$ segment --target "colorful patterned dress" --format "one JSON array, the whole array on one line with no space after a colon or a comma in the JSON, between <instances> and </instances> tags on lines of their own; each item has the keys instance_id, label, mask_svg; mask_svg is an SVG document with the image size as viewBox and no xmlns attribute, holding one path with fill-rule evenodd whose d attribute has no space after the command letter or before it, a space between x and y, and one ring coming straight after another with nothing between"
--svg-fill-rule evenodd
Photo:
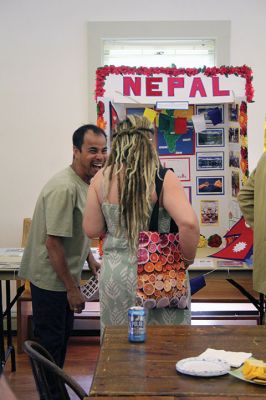
<instances>
[{"instance_id":1,"label":"colorful patterned dress","mask_svg":"<svg viewBox=\"0 0 266 400\"><path fill-rule=\"evenodd\" d=\"M117 227L119 219L119 206L105 202L101 205L107 226L107 234L104 243L103 250L104 254L100 277L99 285L101 317L101 334L103 334L104 327L110 325L126 325L128 321L127 313L129 308L135 305L137 282L137 259L136 255L130 255L126 234L117 235ZM184 310L169 308L148 310L147 324L167 325L190 324L191 320L190 302L189 309ZM159 232L168 232L170 225L170 217L164 208L159 208Z\"/></svg>"}]
</instances>

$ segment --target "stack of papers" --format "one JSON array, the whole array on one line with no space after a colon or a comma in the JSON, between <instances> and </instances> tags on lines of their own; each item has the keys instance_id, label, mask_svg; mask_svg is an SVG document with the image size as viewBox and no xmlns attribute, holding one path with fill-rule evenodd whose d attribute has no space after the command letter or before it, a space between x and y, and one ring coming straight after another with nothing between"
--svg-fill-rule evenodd
<instances>
[{"instance_id":1,"label":"stack of papers","mask_svg":"<svg viewBox=\"0 0 266 400\"><path fill-rule=\"evenodd\" d=\"M0 248L0 264L20 264L24 249L25 248Z\"/></svg>"}]
</instances>

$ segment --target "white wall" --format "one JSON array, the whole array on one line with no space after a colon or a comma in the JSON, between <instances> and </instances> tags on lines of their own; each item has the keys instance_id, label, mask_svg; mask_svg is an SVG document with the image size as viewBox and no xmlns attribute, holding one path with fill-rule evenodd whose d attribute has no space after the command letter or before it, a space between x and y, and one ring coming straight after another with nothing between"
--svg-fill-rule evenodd
<instances>
[{"instance_id":1,"label":"white wall","mask_svg":"<svg viewBox=\"0 0 266 400\"><path fill-rule=\"evenodd\" d=\"M230 64L235 65L249 64L254 70L255 103L249 106L249 152L251 168L253 168L263 150L263 128L265 112L265 71L266 59L265 42L266 30L265 26L266 4L265 0L225 0L221 1L205 0L191 0L187 2L179 0L169 0L164 3L159 0L133 0L102 1L88 0L0 0L0 156L1 164L0 173L1 191L0 224L0 247L20 245L23 217L32 215L37 195L44 184L50 176L71 162L71 137L74 130L83 123L95 122L95 115L89 115L88 75L90 54L87 21L152 21L184 20L231 20L231 29Z\"/></svg>"}]
</instances>

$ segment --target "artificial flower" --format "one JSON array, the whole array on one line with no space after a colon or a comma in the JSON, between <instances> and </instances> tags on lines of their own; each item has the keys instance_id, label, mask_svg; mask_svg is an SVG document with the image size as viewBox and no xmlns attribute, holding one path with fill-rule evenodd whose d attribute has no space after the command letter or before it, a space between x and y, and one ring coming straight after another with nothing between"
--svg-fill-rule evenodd
<instances>
[{"instance_id":1,"label":"artificial flower","mask_svg":"<svg viewBox=\"0 0 266 400\"><path fill-rule=\"evenodd\" d=\"M241 128L246 128L247 124L247 114L243 112L240 112L239 117L239 123Z\"/></svg>"},{"instance_id":2,"label":"artificial flower","mask_svg":"<svg viewBox=\"0 0 266 400\"><path fill-rule=\"evenodd\" d=\"M240 142L242 147L247 147L247 137L245 136L240 136Z\"/></svg>"},{"instance_id":3,"label":"artificial flower","mask_svg":"<svg viewBox=\"0 0 266 400\"><path fill-rule=\"evenodd\" d=\"M97 104L97 115L99 116L103 116L103 115L105 111L105 107L103 102L101 101L100 100Z\"/></svg>"},{"instance_id":4,"label":"artificial flower","mask_svg":"<svg viewBox=\"0 0 266 400\"><path fill-rule=\"evenodd\" d=\"M96 123L98 127L104 130L106 129L106 126L107 124L103 117L104 116L99 116L97 119L97 123Z\"/></svg>"},{"instance_id":5,"label":"artificial flower","mask_svg":"<svg viewBox=\"0 0 266 400\"><path fill-rule=\"evenodd\" d=\"M248 153L247 147L241 147L240 152L242 160L243 159L247 159Z\"/></svg>"},{"instance_id":6,"label":"artificial flower","mask_svg":"<svg viewBox=\"0 0 266 400\"><path fill-rule=\"evenodd\" d=\"M240 135L243 136L247 136L247 128L245 127L241 127L240 131Z\"/></svg>"},{"instance_id":7,"label":"artificial flower","mask_svg":"<svg viewBox=\"0 0 266 400\"><path fill-rule=\"evenodd\" d=\"M240 164L241 172L242 170L243 174L245 174L248 168L248 160L246 159L241 159Z\"/></svg>"},{"instance_id":8,"label":"artificial flower","mask_svg":"<svg viewBox=\"0 0 266 400\"><path fill-rule=\"evenodd\" d=\"M247 112L247 106L246 102L242 101L240 107L240 112L248 113Z\"/></svg>"}]
</instances>

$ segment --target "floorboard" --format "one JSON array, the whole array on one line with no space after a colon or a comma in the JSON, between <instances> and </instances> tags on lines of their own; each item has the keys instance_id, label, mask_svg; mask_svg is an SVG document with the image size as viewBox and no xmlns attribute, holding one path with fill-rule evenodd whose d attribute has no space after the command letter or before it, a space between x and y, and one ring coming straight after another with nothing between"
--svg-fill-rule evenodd
<instances>
[{"instance_id":1,"label":"floorboard","mask_svg":"<svg viewBox=\"0 0 266 400\"><path fill-rule=\"evenodd\" d=\"M64 368L67 374L71 375L83 387L86 392L88 392L90 388L95 367L96 367L97 358L100 350L99 337L84 337L74 336L70 338L66 360ZM19 400L37 400L39 399L32 374L32 372L27 355L23 354L16 354L17 366L16 372L11 372L10 360L5 368L5 375L8 380L13 391ZM14 342L16 346L16 338ZM73 396L73 400L77 398Z\"/></svg>"}]
</instances>

